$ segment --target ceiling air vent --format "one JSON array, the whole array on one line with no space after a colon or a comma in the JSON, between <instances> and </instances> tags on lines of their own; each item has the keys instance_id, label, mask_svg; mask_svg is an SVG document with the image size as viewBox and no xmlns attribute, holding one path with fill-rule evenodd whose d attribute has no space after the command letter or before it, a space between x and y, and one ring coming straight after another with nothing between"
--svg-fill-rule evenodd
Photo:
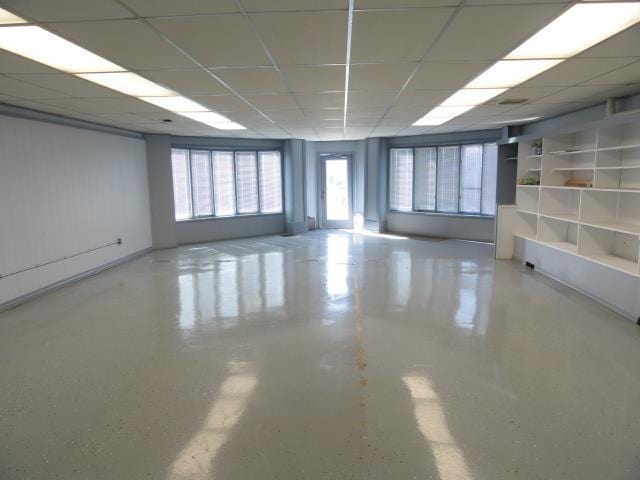
<instances>
[{"instance_id":1,"label":"ceiling air vent","mask_svg":"<svg viewBox=\"0 0 640 480\"><path fill-rule=\"evenodd\" d=\"M506 105L521 104L527 101L529 99L506 99L499 102L500 105Z\"/></svg>"}]
</instances>

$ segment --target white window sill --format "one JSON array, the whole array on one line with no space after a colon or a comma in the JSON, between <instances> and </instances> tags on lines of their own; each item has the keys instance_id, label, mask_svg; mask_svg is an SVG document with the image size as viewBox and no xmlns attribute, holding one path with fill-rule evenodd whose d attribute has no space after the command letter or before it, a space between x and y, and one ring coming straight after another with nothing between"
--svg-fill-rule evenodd
<instances>
[{"instance_id":1,"label":"white window sill","mask_svg":"<svg viewBox=\"0 0 640 480\"><path fill-rule=\"evenodd\" d=\"M284 212L280 212L278 213L266 213L248 214L244 214L224 216L211 216L197 217L188 219L180 220L176 220L177 224L197 222L222 220L241 219L261 217L280 216L284 215Z\"/></svg>"},{"instance_id":2,"label":"white window sill","mask_svg":"<svg viewBox=\"0 0 640 480\"><path fill-rule=\"evenodd\" d=\"M391 210L387 213L392 213L414 215L421 215L443 217L463 218L467 218L487 220L495 220L495 216L487 215L470 214L456 213L432 212L420 211L405 211Z\"/></svg>"}]
</instances>

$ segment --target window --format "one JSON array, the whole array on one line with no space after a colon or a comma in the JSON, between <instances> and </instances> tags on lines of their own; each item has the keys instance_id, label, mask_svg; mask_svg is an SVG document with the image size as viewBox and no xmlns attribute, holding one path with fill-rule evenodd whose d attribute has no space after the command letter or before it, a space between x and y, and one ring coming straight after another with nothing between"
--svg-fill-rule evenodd
<instances>
[{"instance_id":1,"label":"window","mask_svg":"<svg viewBox=\"0 0 640 480\"><path fill-rule=\"evenodd\" d=\"M175 211L175 216L178 221L192 217L191 208L191 184L189 176L189 151L174 149L172 152L172 165Z\"/></svg>"},{"instance_id":2,"label":"window","mask_svg":"<svg viewBox=\"0 0 640 480\"><path fill-rule=\"evenodd\" d=\"M460 178L460 211L466 213L479 214L481 207L482 178L483 160L483 149L482 145L464 145L461 151Z\"/></svg>"},{"instance_id":3,"label":"window","mask_svg":"<svg viewBox=\"0 0 640 480\"><path fill-rule=\"evenodd\" d=\"M437 210L441 212L458 212L459 198L459 146L448 146L446 147L438 147L437 176Z\"/></svg>"},{"instance_id":4,"label":"window","mask_svg":"<svg viewBox=\"0 0 640 480\"><path fill-rule=\"evenodd\" d=\"M254 213L258 212L258 200L257 163L256 152L236 152L235 156L236 168L237 209L238 213Z\"/></svg>"},{"instance_id":5,"label":"window","mask_svg":"<svg viewBox=\"0 0 640 480\"><path fill-rule=\"evenodd\" d=\"M390 199L391 209L401 211L412 211L413 171L413 149L392 149L390 162L391 166Z\"/></svg>"},{"instance_id":6,"label":"window","mask_svg":"<svg viewBox=\"0 0 640 480\"><path fill-rule=\"evenodd\" d=\"M416 192L415 199L415 206L417 210L422 210L433 211L436 207L436 173L437 149L433 147L426 148L415 148L415 174L416 178L415 185Z\"/></svg>"},{"instance_id":7,"label":"window","mask_svg":"<svg viewBox=\"0 0 640 480\"><path fill-rule=\"evenodd\" d=\"M460 145L432 147L402 148L394 148L390 150L390 209L397 211L420 211L493 216L495 211L497 164L497 145L493 143Z\"/></svg>"},{"instance_id":8,"label":"window","mask_svg":"<svg viewBox=\"0 0 640 480\"><path fill-rule=\"evenodd\" d=\"M222 216L263 213L282 213L282 198L281 155L279 151L233 151L190 149L172 149L172 163L175 209L176 220L185 220L199 217Z\"/></svg>"},{"instance_id":9,"label":"window","mask_svg":"<svg viewBox=\"0 0 640 480\"><path fill-rule=\"evenodd\" d=\"M279 152L258 152L259 166L259 192L260 210L264 213L278 213L282 211L282 181L280 155Z\"/></svg>"},{"instance_id":10,"label":"window","mask_svg":"<svg viewBox=\"0 0 640 480\"><path fill-rule=\"evenodd\" d=\"M212 179L210 157L210 151L197 151L195 150L191 152L191 180L193 195L193 216L209 216L213 214L212 189Z\"/></svg>"}]
</instances>

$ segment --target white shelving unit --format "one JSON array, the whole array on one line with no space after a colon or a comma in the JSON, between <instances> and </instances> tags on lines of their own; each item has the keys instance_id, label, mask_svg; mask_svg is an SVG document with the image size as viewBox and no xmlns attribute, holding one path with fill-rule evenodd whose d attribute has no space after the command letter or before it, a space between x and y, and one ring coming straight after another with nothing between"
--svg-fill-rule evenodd
<instances>
[{"instance_id":1,"label":"white shelving unit","mask_svg":"<svg viewBox=\"0 0 640 480\"><path fill-rule=\"evenodd\" d=\"M593 129L575 133L543 137L542 155L533 154L532 143L521 141L518 145L518 179L526 177L541 181L539 185L516 185L516 210L513 225L514 236L556 249L633 276L640 277L640 124L635 123ZM587 181L592 187L565 186L568 180Z\"/></svg>"}]
</instances>

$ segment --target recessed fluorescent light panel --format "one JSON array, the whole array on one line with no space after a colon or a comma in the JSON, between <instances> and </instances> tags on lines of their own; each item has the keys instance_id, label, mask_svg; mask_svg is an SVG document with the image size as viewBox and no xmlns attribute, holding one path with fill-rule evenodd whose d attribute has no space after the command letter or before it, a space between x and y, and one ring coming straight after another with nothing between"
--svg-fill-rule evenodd
<instances>
[{"instance_id":1,"label":"recessed fluorescent light panel","mask_svg":"<svg viewBox=\"0 0 640 480\"><path fill-rule=\"evenodd\" d=\"M182 114L182 112L207 112L209 109L189 99L182 96L140 96L139 99L173 112Z\"/></svg>"},{"instance_id":2,"label":"recessed fluorescent light panel","mask_svg":"<svg viewBox=\"0 0 640 480\"><path fill-rule=\"evenodd\" d=\"M453 116L449 117L440 117L438 118L425 115L411 125L416 126L436 126L441 125L454 118Z\"/></svg>"},{"instance_id":3,"label":"recessed fluorescent light panel","mask_svg":"<svg viewBox=\"0 0 640 480\"><path fill-rule=\"evenodd\" d=\"M128 72L117 72L113 73L101 73L79 74L76 76L130 96L141 97L175 96L176 93L144 78L134 73Z\"/></svg>"},{"instance_id":4,"label":"recessed fluorescent light panel","mask_svg":"<svg viewBox=\"0 0 640 480\"><path fill-rule=\"evenodd\" d=\"M124 71L125 69L68 41L37 26L8 26L0 28L0 48L68 73L109 72Z\"/></svg>"},{"instance_id":5,"label":"recessed fluorescent light panel","mask_svg":"<svg viewBox=\"0 0 640 480\"><path fill-rule=\"evenodd\" d=\"M217 113L209 111L210 112L176 112L181 115L199 122L206 123L206 124L230 122L230 120L224 116Z\"/></svg>"},{"instance_id":6,"label":"recessed fluorescent light panel","mask_svg":"<svg viewBox=\"0 0 640 480\"><path fill-rule=\"evenodd\" d=\"M1 8L0 9L0 25L6 25L15 24L28 23L23 19Z\"/></svg>"},{"instance_id":7,"label":"recessed fluorescent light panel","mask_svg":"<svg viewBox=\"0 0 640 480\"><path fill-rule=\"evenodd\" d=\"M499 89L462 89L452 95L443 102L440 106L476 106L482 104L506 91L506 88L501 88Z\"/></svg>"},{"instance_id":8,"label":"recessed fluorescent light panel","mask_svg":"<svg viewBox=\"0 0 640 480\"><path fill-rule=\"evenodd\" d=\"M640 2L620 2L618 3L594 3L574 5L552 22L530 38L508 55L507 59L569 58L616 34L640 21Z\"/></svg>"},{"instance_id":9,"label":"recessed fluorescent light panel","mask_svg":"<svg viewBox=\"0 0 640 480\"><path fill-rule=\"evenodd\" d=\"M206 124L217 129L224 130L242 130L246 129L245 127L239 124L234 122L228 121L229 122L213 123L208 123Z\"/></svg>"},{"instance_id":10,"label":"recessed fluorescent light panel","mask_svg":"<svg viewBox=\"0 0 640 480\"><path fill-rule=\"evenodd\" d=\"M505 60L499 61L486 70L468 84L466 85L466 89L511 88L547 70L563 61L557 58L556 60Z\"/></svg>"},{"instance_id":11,"label":"recessed fluorescent light panel","mask_svg":"<svg viewBox=\"0 0 640 480\"><path fill-rule=\"evenodd\" d=\"M490 124L513 124L526 122L530 122L538 119L542 117L539 116L535 116L531 117L521 118L515 119L498 121L488 122Z\"/></svg>"}]
</instances>

